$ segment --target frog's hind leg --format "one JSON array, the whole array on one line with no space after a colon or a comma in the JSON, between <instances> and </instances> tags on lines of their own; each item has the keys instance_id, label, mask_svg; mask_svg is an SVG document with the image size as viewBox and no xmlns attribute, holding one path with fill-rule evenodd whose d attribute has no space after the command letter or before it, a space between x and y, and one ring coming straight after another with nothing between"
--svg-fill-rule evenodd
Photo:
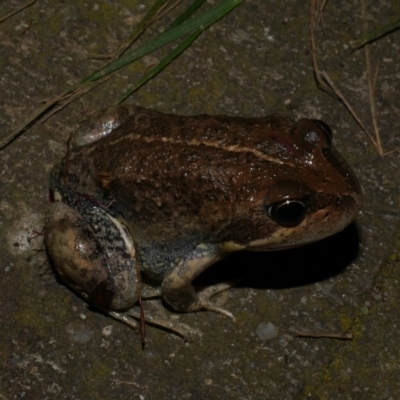
<instances>
[{"instance_id":1,"label":"frog's hind leg","mask_svg":"<svg viewBox=\"0 0 400 400\"><path fill-rule=\"evenodd\" d=\"M200 335L200 331L192 328L185 324L169 320L163 320L151 317L146 313L144 319L147 324L155 326L166 330L174 333L182 337L186 341L191 341L192 337ZM137 331L139 330L139 324L140 323L136 322L141 320L141 316L139 311L132 308L125 312L111 311L107 312L108 315L121 322L127 325Z\"/></svg>"},{"instance_id":2,"label":"frog's hind leg","mask_svg":"<svg viewBox=\"0 0 400 400\"><path fill-rule=\"evenodd\" d=\"M228 311L213 304L210 300L211 297L220 292L226 290L235 285L237 281L228 282L209 287L198 293L196 293L191 281L194 279L206 269L213 264L225 257L228 254L215 243L204 243L199 245L182 259L166 276L162 283L163 294L166 301L174 310L182 312L191 312L203 310L208 310L220 313L234 320L234 316Z\"/></svg>"}]
</instances>

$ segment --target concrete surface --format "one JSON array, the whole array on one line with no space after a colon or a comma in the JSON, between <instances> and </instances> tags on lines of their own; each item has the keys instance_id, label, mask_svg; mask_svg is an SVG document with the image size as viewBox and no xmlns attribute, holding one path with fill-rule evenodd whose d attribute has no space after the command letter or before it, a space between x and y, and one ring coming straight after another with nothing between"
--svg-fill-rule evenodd
<instances>
[{"instance_id":1,"label":"concrete surface","mask_svg":"<svg viewBox=\"0 0 400 400\"><path fill-rule=\"evenodd\" d=\"M110 104L156 60L161 58L164 51L151 55L137 65L120 71L114 78L43 123L37 123L1 153L0 187L0 399L274 399L400 399L400 335L399 190L399 152L381 158L342 104L315 88L309 48L309 3L303 0L269 1L249 0L206 32L187 51L128 101L163 111L185 114L203 113L254 116L283 112L287 116L321 118L333 127L335 144L354 168L364 188L364 207L356 222L345 231L325 241L296 250L267 254L247 253L235 254L206 272L197 283L207 284L247 273L247 278L240 286L216 297L216 302L232 311L238 317L236 323L212 312L174 316L203 333L191 344L174 335L148 326L145 350L141 348L139 336L127 327L91 309L82 300L58 282L48 263L41 236L28 242L33 230L41 231L48 204L48 176L51 165L62 157L68 135L88 112ZM38 0L35 4L0 25L1 70L0 123L2 137L49 98L54 96L101 65L92 55L112 52L154 1ZM371 127L364 51L349 53L348 42L362 34L363 21L360 1L332 2L328 2L324 15L324 31L318 34L320 67L328 72L367 125ZM382 139L386 151L399 147L400 93L400 32L394 32L372 45L372 65L380 64L376 95ZM400 13L399 3L366 1L368 26L381 26ZM297 338L298 331L352 334L353 340ZM0 3L0 17L20 7L25 1L13 0Z\"/></svg>"}]
</instances>

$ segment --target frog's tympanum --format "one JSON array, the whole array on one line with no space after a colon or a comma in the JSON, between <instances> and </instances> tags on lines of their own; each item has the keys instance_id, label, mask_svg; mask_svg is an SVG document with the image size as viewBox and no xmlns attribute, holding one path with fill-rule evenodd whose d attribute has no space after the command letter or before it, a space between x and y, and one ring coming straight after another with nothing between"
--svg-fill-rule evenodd
<instances>
[{"instance_id":1,"label":"frog's tympanum","mask_svg":"<svg viewBox=\"0 0 400 400\"><path fill-rule=\"evenodd\" d=\"M109 107L92 117L74 134L66 157L52 169L50 184L56 201L48 214L45 232L46 244L60 277L91 303L106 312L123 319L126 311L134 306L138 298L138 271L161 283L161 292L165 301L177 312L191 312L205 309L229 313L213 305L209 298L216 290L196 292L191 282L208 267L232 252L242 250L267 251L291 248L320 240L341 230L351 223L359 211L361 200L361 188L352 170L332 145L332 131L323 121L304 119L295 122L283 117L244 118L220 116L174 116L134 106Z\"/></svg>"}]
</instances>

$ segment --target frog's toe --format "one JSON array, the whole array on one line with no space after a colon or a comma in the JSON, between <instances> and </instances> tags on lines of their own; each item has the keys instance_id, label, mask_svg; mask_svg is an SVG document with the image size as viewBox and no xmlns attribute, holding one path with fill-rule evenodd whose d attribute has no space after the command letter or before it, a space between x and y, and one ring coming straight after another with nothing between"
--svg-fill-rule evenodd
<instances>
[{"instance_id":1,"label":"frog's toe","mask_svg":"<svg viewBox=\"0 0 400 400\"><path fill-rule=\"evenodd\" d=\"M226 290L230 289L242 280L242 278L237 279L210 286L197 293L198 299L198 304L201 305L201 309L212 311L219 313L233 320L236 320L232 313L226 310L211 303L210 298L219 293Z\"/></svg>"},{"instance_id":2,"label":"frog's toe","mask_svg":"<svg viewBox=\"0 0 400 400\"><path fill-rule=\"evenodd\" d=\"M235 321L235 318L233 314L227 310L220 307L218 307L213 304L209 302L203 302L202 307L204 309L208 311L211 311L219 313Z\"/></svg>"},{"instance_id":3,"label":"frog's toe","mask_svg":"<svg viewBox=\"0 0 400 400\"><path fill-rule=\"evenodd\" d=\"M139 327L139 323L125 312L109 311L108 314L109 315L115 319L127 325L132 328L136 331L138 331Z\"/></svg>"},{"instance_id":4,"label":"frog's toe","mask_svg":"<svg viewBox=\"0 0 400 400\"><path fill-rule=\"evenodd\" d=\"M185 324L170 320L166 319L161 319L155 318L150 315L146 312L144 319L147 324L155 326L166 330L174 333L182 337L186 341L190 342L195 337L201 336L202 332L197 329L192 328ZM130 309L124 314L130 317L140 320L140 312L134 309ZM123 323L124 321L120 319Z\"/></svg>"},{"instance_id":5,"label":"frog's toe","mask_svg":"<svg viewBox=\"0 0 400 400\"><path fill-rule=\"evenodd\" d=\"M241 276L240 278L231 280L226 282L222 282L222 283L209 286L204 289L201 290L198 294L199 297L203 296L205 298L210 298L217 294L227 290L237 285L243 278Z\"/></svg>"},{"instance_id":6,"label":"frog's toe","mask_svg":"<svg viewBox=\"0 0 400 400\"><path fill-rule=\"evenodd\" d=\"M146 324L152 325L166 330L174 333L181 337L188 342L192 342L194 338L198 337L202 335L201 331L193 328L188 325L174 321L165 319L158 319L151 316L146 313L144 319ZM109 311L108 315L134 329L135 331L139 331L139 322L137 322L141 319L140 312L133 308L125 312Z\"/></svg>"}]
</instances>

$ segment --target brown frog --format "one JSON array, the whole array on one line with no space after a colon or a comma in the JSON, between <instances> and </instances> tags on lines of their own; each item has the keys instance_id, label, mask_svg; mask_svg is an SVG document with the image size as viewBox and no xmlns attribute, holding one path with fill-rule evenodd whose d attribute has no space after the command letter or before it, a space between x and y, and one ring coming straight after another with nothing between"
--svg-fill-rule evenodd
<instances>
[{"instance_id":1,"label":"brown frog","mask_svg":"<svg viewBox=\"0 0 400 400\"><path fill-rule=\"evenodd\" d=\"M353 171L332 145L332 131L323 121L304 119L295 122L280 116L253 118L202 115L198 116L182 116L170 115L134 106L110 107L95 115L74 134L71 147L62 161L52 169L50 184L56 201L48 214L45 236L47 247L60 277L91 303L127 323L129 311L137 301L138 271L160 282L163 299L177 312L191 312L206 309L231 314L213 305L209 298L225 285L196 293L191 281L208 267L232 252L242 250L267 251L291 248L320 240L341 230L351 223L360 209L361 189Z\"/></svg>"}]
</instances>

